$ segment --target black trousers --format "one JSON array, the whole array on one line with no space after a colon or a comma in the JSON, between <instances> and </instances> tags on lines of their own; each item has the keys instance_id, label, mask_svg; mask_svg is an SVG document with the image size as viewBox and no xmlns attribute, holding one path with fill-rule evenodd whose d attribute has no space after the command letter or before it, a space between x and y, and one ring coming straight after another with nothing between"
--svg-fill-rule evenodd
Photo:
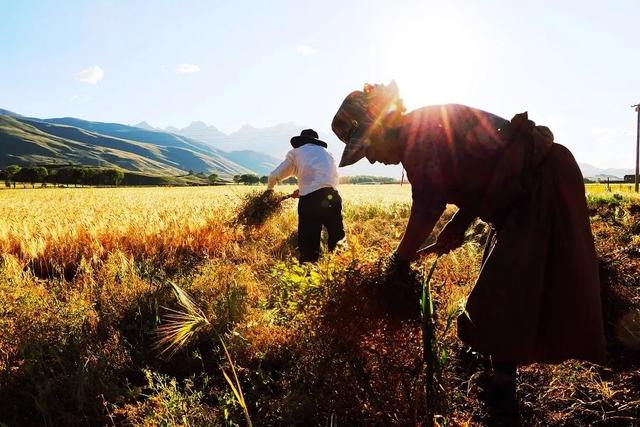
<instances>
[{"instance_id":1,"label":"black trousers","mask_svg":"<svg viewBox=\"0 0 640 427\"><path fill-rule=\"evenodd\" d=\"M342 216L342 201L338 191L329 187L317 190L309 194L300 197L298 204L298 246L300 253L300 262L315 262L319 259L322 226L326 227L328 234L328 248L331 252L338 242L345 237Z\"/></svg>"}]
</instances>

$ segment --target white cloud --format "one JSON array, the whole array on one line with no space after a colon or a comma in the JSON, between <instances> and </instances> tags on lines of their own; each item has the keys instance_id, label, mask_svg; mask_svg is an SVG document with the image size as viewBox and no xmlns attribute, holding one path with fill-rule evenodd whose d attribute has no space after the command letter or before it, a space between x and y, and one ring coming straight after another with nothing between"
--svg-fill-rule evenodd
<instances>
[{"instance_id":1,"label":"white cloud","mask_svg":"<svg viewBox=\"0 0 640 427\"><path fill-rule=\"evenodd\" d=\"M75 75L75 79L82 82L94 85L96 84L104 78L104 70L96 64L90 67L79 72Z\"/></svg>"},{"instance_id":2,"label":"white cloud","mask_svg":"<svg viewBox=\"0 0 640 427\"><path fill-rule=\"evenodd\" d=\"M297 48L298 53L307 56L313 55L318 52L317 51L317 50L310 46L306 45L299 45Z\"/></svg>"},{"instance_id":3,"label":"white cloud","mask_svg":"<svg viewBox=\"0 0 640 427\"><path fill-rule=\"evenodd\" d=\"M180 74L190 74L200 72L200 68L198 65L194 64L188 64L184 63L179 65L178 65L176 69L176 72Z\"/></svg>"}]
</instances>

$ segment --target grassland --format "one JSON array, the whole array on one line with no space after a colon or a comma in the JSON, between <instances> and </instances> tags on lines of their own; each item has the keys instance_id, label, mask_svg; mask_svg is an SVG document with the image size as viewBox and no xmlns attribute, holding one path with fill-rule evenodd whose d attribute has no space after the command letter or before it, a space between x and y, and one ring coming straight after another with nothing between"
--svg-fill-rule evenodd
<instances>
[{"instance_id":1,"label":"grassland","mask_svg":"<svg viewBox=\"0 0 640 427\"><path fill-rule=\"evenodd\" d=\"M610 193L611 195L616 194L632 198L637 197L637 196L634 192L634 183L613 183L609 185L609 190L606 183L593 183L591 184L587 184L585 185L587 193L592 195L595 194Z\"/></svg>"},{"instance_id":2,"label":"grassland","mask_svg":"<svg viewBox=\"0 0 640 427\"><path fill-rule=\"evenodd\" d=\"M0 425L244 425L244 414L220 369L233 372L217 337L226 342L254 425L326 425L335 420L341 425L418 425L424 410L421 326L411 310L390 311L373 287L380 261L397 246L410 211L410 189L407 185L342 186L349 247L323 257L316 266L299 266L295 261L296 202L288 200L285 211L257 230L232 226L238 203L253 188L238 186L184 188L37 189L0 190ZM574 361L555 366L535 365L520 369L518 393L524 425L632 425L640 422L640 367L634 334L626 331L640 305L640 199L629 194L606 193L601 185L588 186L592 223L601 265L609 357L606 367ZM491 425L491 417L481 403L481 380L487 362L457 341L454 327L447 328L448 320L459 311L477 276L484 231L484 224L474 224L463 247L440 259L432 284L437 313L436 322L437 337L443 347L443 379L448 403L443 414L451 425ZM172 282L189 293L208 321L171 359L156 347L158 327L165 324L170 309L181 309L173 292ZM426 258L413 267L423 272L434 260Z\"/></svg>"}]
</instances>

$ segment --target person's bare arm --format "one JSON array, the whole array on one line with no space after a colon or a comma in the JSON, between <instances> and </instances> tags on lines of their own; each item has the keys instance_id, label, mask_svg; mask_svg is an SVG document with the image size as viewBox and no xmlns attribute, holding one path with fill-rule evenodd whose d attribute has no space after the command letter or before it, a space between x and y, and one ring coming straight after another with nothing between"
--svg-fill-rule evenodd
<instances>
[{"instance_id":1,"label":"person's bare arm","mask_svg":"<svg viewBox=\"0 0 640 427\"><path fill-rule=\"evenodd\" d=\"M469 226L476 217L475 215L468 210L459 210L456 213L440 232L434 245L429 251L430 253L445 254L461 246L464 240L464 235Z\"/></svg>"},{"instance_id":2,"label":"person's bare arm","mask_svg":"<svg viewBox=\"0 0 640 427\"><path fill-rule=\"evenodd\" d=\"M432 231L443 210L437 207L427 207L414 201L408 223L403 237L396 251L397 255L403 260L410 261L414 259L417 251Z\"/></svg>"}]
</instances>

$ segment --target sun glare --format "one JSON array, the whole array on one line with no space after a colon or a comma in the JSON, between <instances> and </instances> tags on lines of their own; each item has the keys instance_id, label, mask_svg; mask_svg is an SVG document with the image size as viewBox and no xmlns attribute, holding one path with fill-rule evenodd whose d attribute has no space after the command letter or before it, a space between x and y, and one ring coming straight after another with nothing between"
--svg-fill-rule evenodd
<instances>
[{"instance_id":1,"label":"sun glare","mask_svg":"<svg viewBox=\"0 0 640 427\"><path fill-rule=\"evenodd\" d=\"M406 104L411 108L423 105L438 103L462 101L467 97L475 84L483 75L489 62L483 43L468 30L468 25L461 20L433 18L427 19L415 19L396 26L399 30L387 35L381 43L382 64L384 75L396 80Z\"/></svg>"}]
</instances>

